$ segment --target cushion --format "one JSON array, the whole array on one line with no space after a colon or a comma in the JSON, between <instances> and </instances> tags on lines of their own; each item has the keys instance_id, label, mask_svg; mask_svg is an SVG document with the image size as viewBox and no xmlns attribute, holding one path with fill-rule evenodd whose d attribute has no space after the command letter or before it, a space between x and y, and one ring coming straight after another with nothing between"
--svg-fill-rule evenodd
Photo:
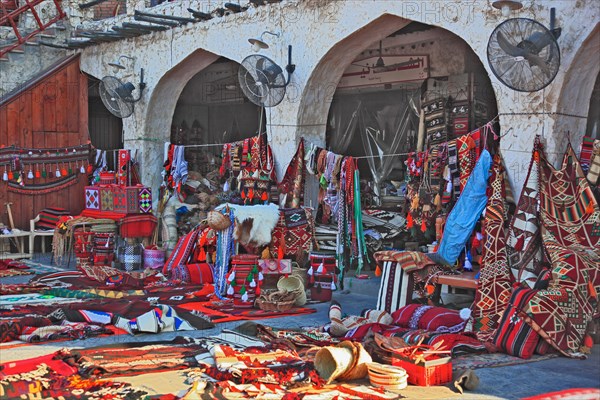
<instances>
[{"instance_id":1,"label":"cushion","mask_svg":"<svg viewBox=\"0 0 600 400\"><path fill-rule=\"evenodd\" d=\"M189 283L196 284L203 284L207 283L212 284L213 282L213 274L211 266L207 263L194 263L185 265L188 271L188 275L190 280Z\"/></svg>"},{"instance_id":2,"label":"cushion","mask_svg":"<svg viewBox=\"0 0 600 400\"><path fill-rule=\"evenodd\" d=\"M519 312L531 299L538 291L526 288L518 288L513 292L493 339L494 344L499 350L511 355L526 359L530 358L533 354L539 341L539 335L519 316Z\"/></svg>"},{"instance_id":3,"label":"cushion","mask_svg":"<svg viewBox=\"0 0 600 400\"><path fill-rule=\"evenodd\" d=\"M46 208L40 211L39 215L40 217L39 221L36 224L36 229L45 230L51 230L55 229L58 221L61 216L70 215L70 212L62 208L54 207L49 207L51 208Z\"/></svg>"},{"instance_id":4,"label":"cushion","mask_svg":"<svg viewBox=\"0 0 600 400\"><path fill-rule=\"evenodd\" d=\"M415 304L410 304L395 311L392 315L395 324L402 327L406 327L412 329L421 329L438 332L458 332L463 330L466 322L461 317L459 311L447 309L443 307L435 307L427 305Z\"/></svg>"}]
</instances>

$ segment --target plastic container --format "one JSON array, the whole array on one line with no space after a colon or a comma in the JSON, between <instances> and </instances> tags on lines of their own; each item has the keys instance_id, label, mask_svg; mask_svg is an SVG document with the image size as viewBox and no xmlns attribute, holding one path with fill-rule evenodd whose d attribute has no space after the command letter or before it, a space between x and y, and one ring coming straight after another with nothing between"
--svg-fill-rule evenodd
<instances>
[{"instance_id":1,"label":"plastic container","mask_svg":"<svg viewBox=\"0 0 600 400\"><path fill-rule=\"evenodd\" d=\"M408 374L408 383L411 384L421 386L431 386L442 385L452 381L452 365L450 357L436 358L415 364L414 361L393 355L392 360L392 365L404 368Z\"/></svg>"}]
</instances>

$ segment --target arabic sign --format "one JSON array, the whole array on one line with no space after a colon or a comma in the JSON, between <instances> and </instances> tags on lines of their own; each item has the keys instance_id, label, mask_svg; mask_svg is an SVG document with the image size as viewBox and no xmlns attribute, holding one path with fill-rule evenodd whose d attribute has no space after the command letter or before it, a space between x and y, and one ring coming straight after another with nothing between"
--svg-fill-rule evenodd
<instances>
[{"instance_id":1,"label":"arabic sign","mask_svg":"<svg viewBox=\"0 0 600 400\"><path fill-rule=\"evenodd\" d=\"M338 84L338 88L347 88L367 86L375 86L402 82L419 81L428 78L428 56L383 56L384 67L376 67L379 57L377 56L359 60L355 60L346 70L342 76Z\"/></svg>"}]
</instances>

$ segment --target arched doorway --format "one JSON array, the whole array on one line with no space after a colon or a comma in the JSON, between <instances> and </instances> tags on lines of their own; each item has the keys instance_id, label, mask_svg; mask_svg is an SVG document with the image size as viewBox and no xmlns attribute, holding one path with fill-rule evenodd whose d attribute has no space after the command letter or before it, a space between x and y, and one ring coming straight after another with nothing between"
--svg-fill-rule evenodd
<instances>
[{"instance_id":1,"label":"arched doorway","mask_svg":"<svg viewBox=\"0 0 600 400\"><path fill-rule=\"evenodd\" d=\"M221 153L222 144L237 141L257 134L260 126L265 127L265 117L258 106L252 103L243 95L238 82L238 63L222 57L212 64L196 74L187 83L177 101L172 120L171 129L171 143L186 146L185 154L190 170L205 173L210 169L215 167L215 157Z\"/></svg>"},{"instance_id":2,"label":"arched doorway","mask_svg":"<svg viewBox=\"0 0 600 400\"><path fill-rule=\"evenodd\" d=\"M497 113L497 106L490 80L482 64L464 40L444 29L416 22L411 22L386 37L371 44L353 60L343 73L334 93L327 120L326 143L328 149L341 154L349 154L360 158L359 163L362 175L372 183L376 204L381 205L384 199L394 202L395 198L387 196L388 192L397 193L390 181L401 182L405 180L407 153L424 150L432 150L439 145L466 134L489 122Z\"/></svg>"}]
</instances>

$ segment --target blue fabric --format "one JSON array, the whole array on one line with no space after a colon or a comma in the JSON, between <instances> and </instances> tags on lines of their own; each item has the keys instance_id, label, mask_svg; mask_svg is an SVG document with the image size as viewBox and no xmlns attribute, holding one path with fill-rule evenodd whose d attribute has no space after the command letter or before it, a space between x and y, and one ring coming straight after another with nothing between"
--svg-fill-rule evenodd
<instances>
[{"instance_id":1,"label":"blue fabric","mask_svg":"<svg viewBox=\"0 0 600 400\"><path fill-rule=\"evenodd\" d=\"M488 198L486 194L490 169L492 160L488 151L484 150L481 155L474 168L461 195L449 215L446 222L443 235L437 254L443 258L448 265L454 265L468 240L487 203Z\"/></svg>"}]
</instances>

